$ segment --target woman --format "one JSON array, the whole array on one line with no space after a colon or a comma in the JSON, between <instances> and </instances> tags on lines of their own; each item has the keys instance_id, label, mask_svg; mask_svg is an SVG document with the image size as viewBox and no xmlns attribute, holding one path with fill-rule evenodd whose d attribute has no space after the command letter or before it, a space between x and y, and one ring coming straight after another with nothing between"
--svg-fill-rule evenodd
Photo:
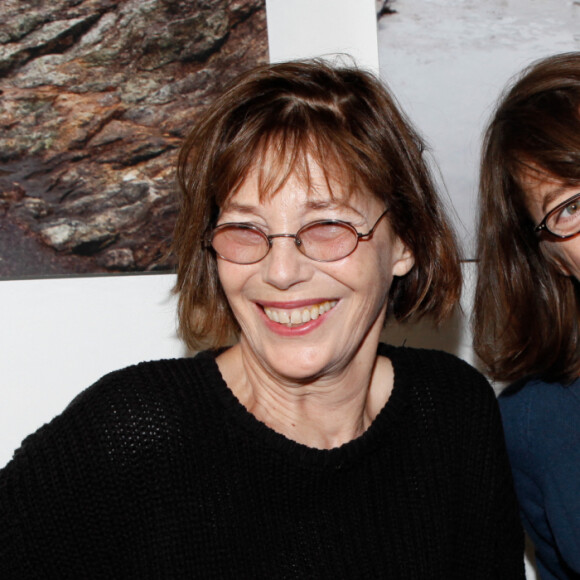
<instances>
[{"instance_id":1,"label":"woman","mask_svg":"<svg viewBox=\"0 0 580 580\"><path fill-rule=\"evenodd\" d=\"M580 349L578 281L580 273L580 115L580 52L551 56L534 64L522 73L500 102L487 131L482 162L479 244L479 276L476 292L474 319L475 346L493 378L517 383L503 393L500 402L508 446L524 525L535 545L537 565L543 579L580 578L580 379Z\"/></svg>"},{"instance_id":2,"label":"woman","mask_svg":"<svg viewBox=\"0 0 580 580\"><path fill-rule=\"evenodd\" d=\"M491 387L475 370L447 354L378 345L387 311L400 320L429 314L441 320L456 303L461 282L455 242L443 216L422 152L422 142L373 75L351 68L336 68L316 61L261 66L242 77L210 106L185 143L179 158L179 181L184 198L175 234L181 335L192 349L211 347L191 359L146 363L108 375L76 399L64 414L27 441L2 476L3 529L0 533L0 561L9 578L39 575L80 578L231 578L523 578L522 540L499 414Z\"/></svg>"}]
</instances>

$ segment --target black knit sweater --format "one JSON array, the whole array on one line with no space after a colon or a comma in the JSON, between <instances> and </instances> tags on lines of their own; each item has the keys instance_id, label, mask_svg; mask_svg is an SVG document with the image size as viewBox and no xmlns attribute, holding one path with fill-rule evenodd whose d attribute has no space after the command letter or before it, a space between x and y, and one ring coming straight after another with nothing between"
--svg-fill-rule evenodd
<instances>
[{"instance_id":1,"label":"black knit sweater","mask_svg":"<svg viewBox=\"0 0 580 580\"><path fill-rule=\"evenodd\" d=\"M487 382L468 365L445 353L381 346L379 351L391 359L396 373L391 397L368 430L361 437L333 450L317 450L291 441L258 421L240 404L223 381L212 353L202 353L193 358L144 363L107 375L76 398L64 413L29 437L0 475L0 576L3 580L41 578L64 580L106 579L193 578L349 579L364 578L464 580L523 578L523 541L495 396Z\"/></svg>"}]
</instances>

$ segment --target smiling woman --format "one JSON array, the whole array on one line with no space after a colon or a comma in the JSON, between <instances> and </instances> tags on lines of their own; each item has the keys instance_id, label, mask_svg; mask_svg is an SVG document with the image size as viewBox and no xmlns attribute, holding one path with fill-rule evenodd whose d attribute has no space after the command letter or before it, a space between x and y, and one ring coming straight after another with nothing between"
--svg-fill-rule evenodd
<instances>
[{"instance_id":1,"label":"smiling woman","mask_svg":"<svg viewBox=\"0 0 580 580\"><path fill-rule=\"evenodd\" d=\"M207 110L182 147L178 169L182 205L175 233L180 332L190 349L211 348L188 359L149 362L110 374L81 394L61 416L29 438L0 476L0 570L5 578L61 577L82 578L329 578L458 579L523 578L523 541L495 396L486 380L468 365L445 353L392 347L378 343L385 319L391 316L401 321L426 315L442 320L457 304L461 282L457 249L423 156L423 142L375 76L355 68L308 61L261 66L238 78Z\"/></svg>"}]
</instances>

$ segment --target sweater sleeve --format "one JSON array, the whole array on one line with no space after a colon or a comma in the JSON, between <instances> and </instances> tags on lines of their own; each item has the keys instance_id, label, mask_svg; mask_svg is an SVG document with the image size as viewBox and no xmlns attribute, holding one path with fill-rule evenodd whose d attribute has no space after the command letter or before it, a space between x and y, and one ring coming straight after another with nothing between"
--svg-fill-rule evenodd
<instances>
[{"instance_id":1,"label":"sweater sleeve","mask_svg":"<svg viewBox=\"0 0 580 580\"><path fill-rule=\"evenodd\" d=\"M495 471L490 488L491 496L494 503L493 510L495 522L495 545L498 556L497 565L497 578L508 579L525 578L524 565L524 536L519 514L517 498L506 448L504 435L498 406L494 394L490 401L491 413L490 436L490 450L495 458Z\"/></svg>"},{"instance_id":2,"label":"sweater sleeve","mask_svg":"<svg viewBox=\"0 0 580 580\"><path fill-rule=\"evenodd\" d=\"M495 394L485 379L477 377L472 384L472 395L479 391L478 396L473 398L478 404L471 407L474 416L467 418L474 425L479 424L479 428L472 430L473 439L469 448L465 448L465 469L472 481L474 496L467 498L466 504L468 511L461 519L469 529L470 511L477 510L488 517L479 520L482 527L481 532L493 548L494 558L493 578L508 580L525 578L524 559L524 538L523 529L520 521L516 494L507 452L499 408Z\"/></svg>"},{"instance_id":3,"label":"sweater sleeve","mask_svg":"<svg viewBox=\"0 0 580 580\"><path fill-rule=\"evenodd\" d=\"M127 511L138 502L139 486L152 454L166 454L167 410L142 387L148 380L149 373L140 372L137 366L107 376L78 396L61 415L26 439L11 461L0 473L0 577L4 580L26 580L34 578L119 578L131 576L122 566L127 554L131 553L131 529L127 529Z\"/></svg>"},{"instance_id":4,"label":"sweater sleeve","mask_svg":"<svg viewBox=\"0 0 580 580\"><path fill-rule=\"evenodd\" d=\"M524 536L518 513L517 503L496 396L487 380L472 367L450 355L439 353L432 360L431 382L434 386L432 392L434 416L438 422L436 432L445 433L444 439L447 449L444 461L450 465L450 477L454 482L455 495L454 500L456 524L457 568L464 571L460 577L511 580L525 578L524 565Z\"/></svg>"}]
</instances>

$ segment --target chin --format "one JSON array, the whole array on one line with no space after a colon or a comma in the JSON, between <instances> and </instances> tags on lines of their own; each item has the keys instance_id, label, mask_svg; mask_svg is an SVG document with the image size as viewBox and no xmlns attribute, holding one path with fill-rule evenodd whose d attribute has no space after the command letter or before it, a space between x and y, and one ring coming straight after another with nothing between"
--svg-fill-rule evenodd
<instances>
[{"instance_id":1,"label":"chin","mask_svg":"<svg viewBox=\"0 0 580 580\"><path fill-rule=\"evenodd\" d=\"M264 358L269 367L280 376L299 381L304 381L322 376L333 366L332 353L325 353L323 349L318 345L304 345L300 344L290 345L286 344L284 347L272 346L266 349Z\"/></svg>"}]
</instances>

